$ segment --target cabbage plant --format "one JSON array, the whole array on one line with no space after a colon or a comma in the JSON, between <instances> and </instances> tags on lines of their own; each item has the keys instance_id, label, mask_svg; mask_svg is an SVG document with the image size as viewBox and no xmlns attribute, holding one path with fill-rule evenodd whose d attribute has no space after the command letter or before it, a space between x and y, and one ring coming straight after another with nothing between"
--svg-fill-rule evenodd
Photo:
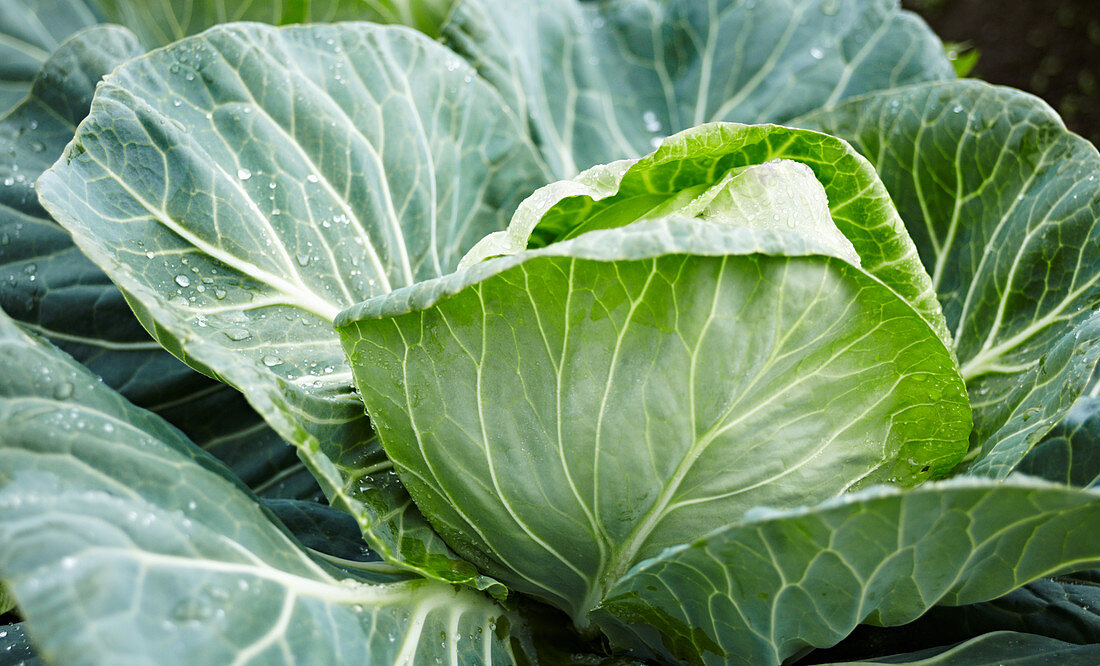
<instances>
[{"instance_id":1,"label":"cabbage plant","mask_svg":"<svg viewBox=\"0 0 1100 666\"><path fill-rule=\"evenodd\" d=\"M245 3L231 16L220 3L130 3L85 4L81 26L54 22L42 1L13 4L64 42L43 56L26 98L0 120L0 305L0 600L24 621L0 629L0 662L94 663L573 664L993 663L1054 657L1083 665L1100 659L1097 359L1100 334L1100 154L1035 97L955 76L938 38L892 0L655 0L415 3ZM0 46L42 36L15 20Z\"/></svg>"}]
</instances>

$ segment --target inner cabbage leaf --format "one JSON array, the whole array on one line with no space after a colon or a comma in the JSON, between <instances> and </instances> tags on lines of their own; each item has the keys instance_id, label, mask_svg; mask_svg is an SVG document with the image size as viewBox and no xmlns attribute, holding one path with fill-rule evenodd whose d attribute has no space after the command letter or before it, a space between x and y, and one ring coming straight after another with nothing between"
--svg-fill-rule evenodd
<instances>
[{"instance_id":1,"label":"inner cabbage leaf","mask_svg":"<svg viewBox=\"0 0 1100 666\"><path fill-rule=\"evenodd\" d=\"M501 582L561 607L581 625L611 585L636 563L733 521L755 506L796 507L877 482L909 486L949 472L966 452L970 412L957 364L935 331L906 301L867 272L840 258L822 239L787 228L765 229L680 217L640 221L492 260L355 305L336 319L360 391L389 458L416 503L455 550Z\"/></svg>"}]
</instances>

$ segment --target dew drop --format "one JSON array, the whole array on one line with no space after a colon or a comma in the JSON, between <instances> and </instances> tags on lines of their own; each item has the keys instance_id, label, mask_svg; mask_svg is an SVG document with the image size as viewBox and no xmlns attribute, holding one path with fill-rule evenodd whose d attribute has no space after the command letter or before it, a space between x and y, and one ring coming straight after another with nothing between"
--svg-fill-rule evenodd
<instances>
[{"instance_id":1,"label":"dew drop","mask_svg":"<svg viewBox=\"0 0 1100 666\"><path fill-rule=\"evenodd\" d=\"M274 367L279 365L283 363L281 359L273 355L267 355L262 358L263 364L268 367Z\"/></svg>"},{"instance_id":2,"label":"dew drop","mask_svg":"<svg viewBox=\"0 0 1100 666\"><path fill-rule=\"evenodd\" d=\"M246 168L241 168L237 170L237 175L240 180L247 180L251 178L252 174L250 170Z\"/></svg>"},{"instance_id":3,"label":"dew drop","mask_svg":"<svg viewBox=\"0 0 1100 666\"><path fill-rule=\"evenodd\" d=\"M307 254L298 253L295 258L299 266L304 267L308 266L310 262L311 257Z\"/></svg>"},{"instance_id":4,"label":"dew drop","mask_svg":"<svg viewBox=\"0 0 1100 666\"><path fill-rule=\"evenodd\" d=\"M71 382L63 381L56 385L53 393L55 398L59 400L66 400L72 396L75 388Z\"/></svg>"},{"instance_id":5,"label":"dew drop","mask_svg":"<svg viewBox=\"0 0 1100 666\"><path fill-rule=\"evenodd\" d=\"M241 341L249 339L251 337L251 333L247 329L239 328L225 329L223 332L231 341Z\"/></svg>"},{"instance_id":6,"label":"dew drop","mask_svg":"<svg viewBox=\"0 0 1100 666\"><path fill-rule=\"evenodd\" d=\"M175 282L181 287L188 287L190 284L190 279L187 275L180 274L175 277Z\"/></svg>"},{"instance_id":7,"label":"dew drop","mask_svg":"<svg viewBox=\"0 0 1100 666\"><path fill-rule=\"evenodd\" d=\"M816 47L810 49L810 56L816 60L820 60L824 58L824 53L822 49Z\"/></svg>"},{"instance_id":8,"label":"dew drop","mask_svg":"<svg viewBox=\"0 0 1100 666\"><path fill-rule=\"evenodd\" d=\"M214 291L214 295L217 300L223 300L227 295L226 291L215 287Z\"/></svg>"},{"instance_id":9,"label":"dew drop","mask_svg":"<svg viewBox=\"0 0 1100 666\"><path fill-rule=\"evenodd\" d=\"M319 181L319 176L316 174L312 173L308 175L307 176L307 181L311 183L318 183Z\"/></svg>"}]
</instances>

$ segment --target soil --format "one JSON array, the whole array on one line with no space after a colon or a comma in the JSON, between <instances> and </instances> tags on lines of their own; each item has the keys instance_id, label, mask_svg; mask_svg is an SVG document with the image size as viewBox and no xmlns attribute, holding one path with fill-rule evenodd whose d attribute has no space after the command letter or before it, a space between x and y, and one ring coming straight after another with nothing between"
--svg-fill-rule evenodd
<instances>
[{"instance_id":1,"label":"soil","mask_svg":"<svg viewBox=\"0 0 1100 666\"><path fill-rule=\"evenodd\" d=\"M921 14L945 42L967 43L979 52L977 64L969 75L996 84L1012 86L1040 96L1057 110L1071 130L1100 146L1100 0L903 0L902 5Z\"/></svg>"}]
</instances>

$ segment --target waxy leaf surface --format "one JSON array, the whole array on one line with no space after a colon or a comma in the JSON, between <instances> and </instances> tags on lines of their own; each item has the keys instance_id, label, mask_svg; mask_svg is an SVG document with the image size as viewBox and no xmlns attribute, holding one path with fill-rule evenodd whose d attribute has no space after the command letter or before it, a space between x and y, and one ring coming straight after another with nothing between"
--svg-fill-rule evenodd
<instances>
[{"instance_id":1,"label":"waxy leaf surface","mask_svg":"<svg viewBox=\"0 0 1100 666\"><path fill-rule=\"evenodd\" d=\"M0 276L5 288L0 293L0 306L24 326L51 339L137 405L153 410L185 431L196 442L232 466L240 478L261 494L288 497L311 497L320 491L289 445L268 428L237 391L192 371L153 341L132 314L122 295L105 274L76 248L69 234L39 205L34 180L57 159L88 112L97 81L121 63L142 53L131 33L117 26L94 26L74 35L55 51L44 64L27 99L0 121Z\"/></svg>"},{"instance_id":2,"label":"waxy leaf surface","mask_svg":"<svg viewBox=\"0 0 1100 666\"><path fill-rule=\"evenodd\" d=\"M359 300L447 272L478 237L503 226L507 215L543 176L535 155L495 92L455 55L413 31L361 23L276 29L248 24L220 27L130 62L104 81L71 147L37 185L44 204L73 234L78 244L122 289L141 320L161 344L192 366L240 389L277 432L294 444L334 505L352 512L379 553L428 574L451 580L480 580L470 566L451 555L416 512L374 439L331 322L337 311Z\"/></svg>"},{"instance_id":3,"label":"waxy leaf surface","mask_svg":"<svg viewBox=\"0 0 1100 666\"><path fill-rule=\"evenodd\" d=\"M313 560L224 466L189 442L180 432L156 416L131 405L71 359L2 318L0 322L0 355L7 368L16 357L23 362L0 377L0 574L15 595L42 657L50 663L111 663L123 655L138 663L381 663L514 664L504 611L481 593L411 576L363 572L357 576Z\"/></svg>"},{"instance_id":4,"label":"waxy leaf surface","mask_svg":"<svg viewBox=\"0 0 1100 666\"><path fill-rule=\"evenodd\" d=\"M998 482L981 479L958 479L904 491L879 487L832 500L819 506L789 511L759 510L696 541L669 550L635 568L615 585L594 615L620 642L644 645L656 655L699 663L776 664L810 646L828 647L846 635L862 620L887 626L909 622L936 603L959 605L995 598L1033 579L1092 566L1100 560L1100 494L1023 478Z\"/></svg>"},{"instance_id":5,"label":"waxy leaf surface","mask_svg":"<svg viewBox=\"0 0 1100 666\"><path fill-rule=\"evenodd\" d=\"M779 0L759 3L736 0L630 0L619 2L468 0L458 3L444 31L445 40L477 66L480 72L497 86L519 114L530 118L532 133L557 178L568 178L593 165L648 154L665 136L709 121L782 122L812 110L869 91L923 81L954 78L939 41L918 17L898 9L896 0Z\"/></svg>"},{"instance_id":6,"label":"waxy leaf surface","mask_svg":"<svg viewBox=\"0 0 1100 666\"><path fill-rule=\"evenodd\" d=\"M1003 479L1071 406L1087 385L1100 352L1100 321L1093 315L1100 307L1100 156L1090 143L1066 130L1058 116L1042 101L1018 91L970 81L922 85L869 96L795 122L846 138L875 165L918 247L942 303L974 409L973 458L968 471Z\"/></svg>"},{"instance_id":7,"label":"waxy leaf surface","mask_svg":"<svg viewBox=\"0 0 1100 666\"><path fill-rule=\"evenodd\" d=\"M66 39L76 32L99 22L99 14L88 0L0 0L0 117L4 116L28 94L35 76L54 50Z\"/></svg>"}]
</instances>

